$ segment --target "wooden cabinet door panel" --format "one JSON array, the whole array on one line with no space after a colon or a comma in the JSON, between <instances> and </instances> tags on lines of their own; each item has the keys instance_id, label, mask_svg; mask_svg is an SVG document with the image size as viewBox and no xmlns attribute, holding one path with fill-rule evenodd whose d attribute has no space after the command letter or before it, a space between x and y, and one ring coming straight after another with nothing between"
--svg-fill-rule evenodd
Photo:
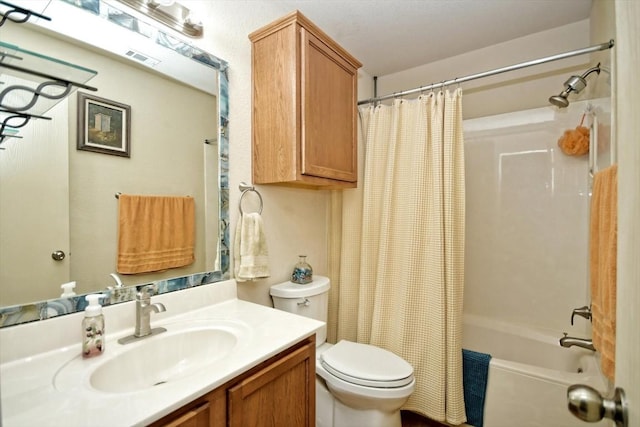
<instances>
[{"instance_id":1,"label":"wooden cabinet door panel","mask_svg":"<svg viewBox=\"0 0 640 427\"><path fill-rule=\"evenodd\" d=\"M209 421L210 419L210 406L209 402L204 402L203 404L185 413L178 418L168 423L164 424L165 427L210 427Z\"/></svg>"},{"instance_id":2,"label":"wooden cabinet door panel","mask_svg":"<svg viewBox=\"0 0 640 427\"><path fill-rule=\"evenodd\" d=\"M302 157L301 174L344 181L353 182L357 181L356 118L356 77L357 70L319 39L301 27L302 48L301 53L302 126L301 151Z\"/></svg>"},{"instance_id":3,"label":"wooden cabinet door panel","mask_svg":"<svg viewBox=\"0 0 640 427\"><path fill-rule=\"evenodd\" d=\"M315 423L315 368L309 364L315 363L315 344L311 342L245 379L229 389L227 394L228 405L229 427L312 427Z\"/></svg>"},{"instance_id":4,"label":"wooden cabinet door panel","mask_svg":"<svg viewBox=\"0 0 640 427\"><path fill-rule=\"evenodd\" d=\"M298 35L294 26L289 26L274 34L256 41L252 53L253 68L252 115L252 133L253 183L262 183L295 181L296 175L297 150L294 141L299 140L298 93L296 82L298 65L295 53L298 40Z\"/></svg>"}]
</instances>

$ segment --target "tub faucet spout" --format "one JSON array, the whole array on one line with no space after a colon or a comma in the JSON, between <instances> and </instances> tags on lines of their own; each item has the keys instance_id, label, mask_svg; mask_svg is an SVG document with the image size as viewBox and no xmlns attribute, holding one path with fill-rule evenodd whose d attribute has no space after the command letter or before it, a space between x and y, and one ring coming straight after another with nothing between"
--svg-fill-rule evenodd
<instances>
[{"instance_id":1,"label":"tub faucet spout","mask_svg":"<svg viewBox=\"0 0 640 427\"><path fill-rule=\"evenodd\" d=\"M564 335L559 341L560 345L567 348L574 346L576 346L590 350L595 351L593 344L591 339L586 339L568 336L565 332Z\"/></svg>"}]
</instances>

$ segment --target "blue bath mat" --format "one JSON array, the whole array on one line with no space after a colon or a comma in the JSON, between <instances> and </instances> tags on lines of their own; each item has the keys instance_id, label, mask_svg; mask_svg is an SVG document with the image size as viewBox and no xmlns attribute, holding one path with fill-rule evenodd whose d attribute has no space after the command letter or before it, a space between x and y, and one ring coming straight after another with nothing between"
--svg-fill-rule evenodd
<instances>
[{"instance_id":1,"label":"blue bath mat","mask_svg":"<svg viewBox=\"0 0 640 427\"><path fill-rule=\"evenodd\" d=\"M484 406L488 376L489 364L491 357L490 355L469 350L463 349L463 380L465 407L467 420L467 424L477 427L483 427L483 418Z\"/></svg>"}]
</instances>

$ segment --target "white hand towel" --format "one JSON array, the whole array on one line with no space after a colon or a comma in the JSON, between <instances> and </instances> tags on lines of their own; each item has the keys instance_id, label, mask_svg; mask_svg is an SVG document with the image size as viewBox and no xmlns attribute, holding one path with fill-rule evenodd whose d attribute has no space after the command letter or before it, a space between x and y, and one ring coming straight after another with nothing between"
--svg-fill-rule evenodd
<instances>
[{"instance_id":1,"label":"white hand towel","mask_svg":"<svg viewBox=\"0 0 640 427\"><path fill-rule=\"evenodd\" d=\"M237 281L243 281L269 277L268 253L266 241L263 229L263 223L260 214L256 213L248 213L240 216L236 229L234 241L234 265L235 277Z\"/></svg>"}]
</instances>

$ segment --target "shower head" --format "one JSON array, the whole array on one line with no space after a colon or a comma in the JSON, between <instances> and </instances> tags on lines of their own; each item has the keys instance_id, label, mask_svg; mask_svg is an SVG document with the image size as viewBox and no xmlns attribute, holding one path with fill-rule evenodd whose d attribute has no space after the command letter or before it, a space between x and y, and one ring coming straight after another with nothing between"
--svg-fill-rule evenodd
<instances>
[{"instance_id":1,"label":"shower head","mask_svg":"<svg viewBox=\"0 0 640 427\"><path fill-rule=\"evenodd\" d=\"M569 103L568 98L567 100L568 92L564 91L559 95L554 95L549 98L549 102L553 105L558 107L559 108L564 108L568 107Z\"/></svg>"},{"instance_id":2,"label":"shower head","mask_svg":"<svg viewBox=\"0 0 640 427\"><path fill-rule=\"evenodd\" d=\"M580 76L573 75L564 83L565 89L558 95L552 96L548 99L550 103L560 108L566 108L569 104L568 97L570 93L579 93L587 86L586 77L590 74L594 72L599 74L601 70L599 62L598 65L589 69Z\"/></svg>"}]
</instances>

